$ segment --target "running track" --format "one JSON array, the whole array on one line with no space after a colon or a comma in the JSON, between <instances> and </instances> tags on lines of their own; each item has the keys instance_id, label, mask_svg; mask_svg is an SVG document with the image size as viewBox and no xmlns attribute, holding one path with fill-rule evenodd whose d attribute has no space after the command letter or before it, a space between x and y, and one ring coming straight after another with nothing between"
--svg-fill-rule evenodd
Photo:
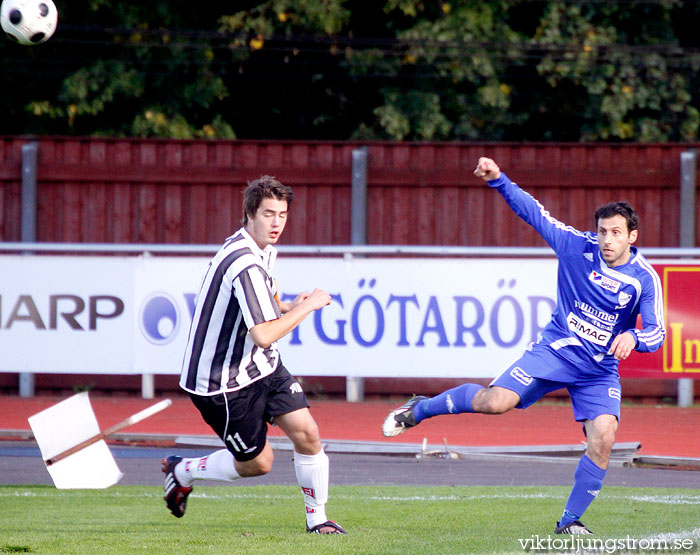
<instances>
[{"instance_id":1,"label":"running track","mask_svg":"<svg viewBox=\"0 0 700 555\"><path fill-rule=\"evenodd\" d=\"M575 444L584 440L580 425L573 421L570 405L537 404L524 411L515 410L501 416L467 415L437 417L426 422L393 440L382 437L380 430L384 417L397 403L377 402L353 403L337 401L312 401L311 409L324 439L419 443L426 437L429 444L442 444L445 439L450 446L540 445ZM623 407L621 423L616 442L641 442L641 454L686 457L700 457L700 407L686 408L645 405ZM151 434L210 435L213 434L187 397L172 396L173 405L164 411L123 431L125 432ZM13 396L0 396L0 430L31 430L26 418L64 399L57 397L40 397L25 399ZM95 395L90 399L102 430L153 404L162 399L148 400L130 397L107 397ZM269 434L273 436L282 435L278 429L270 428Z\"/></svg>"}]
</instances>

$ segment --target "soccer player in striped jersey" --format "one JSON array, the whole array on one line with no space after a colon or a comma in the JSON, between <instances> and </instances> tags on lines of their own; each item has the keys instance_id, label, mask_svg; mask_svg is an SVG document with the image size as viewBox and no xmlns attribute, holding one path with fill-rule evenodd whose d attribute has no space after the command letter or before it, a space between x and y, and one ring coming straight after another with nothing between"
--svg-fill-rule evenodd
<instances>
[{"instance_id":1,"label":"soccer player in striped jersey","mask_svg":"<svg viewBox=\"0 0 700 555\"><path fill-rule=\"evenodd\" d=\"M242 228L229 237L208 265L198 294L181 373L180 386L188 393L204 419L227 446L205 457L186 459L172 455L162 461L166 504L174 516L183 517L187 499L195 480L216 480L228 482L269 472L273 461L273 452L267 439L267 423L278 425L294 444L294 467L306 506L306 531L319 534L346 534L343 528L326 517L325 506L328 496L329 460L323 450L317 426L309 410L307 400L300 385L282 364L276 342L294 329L312 312L330 304L330 294L320 289L302 293L289 303L280 301L272 271L276 256L275 245L284 230L293 196L293 190L268 175L250 183L244 192Z\"/></svg>"},{"instance_id":2,"label":"soccer player in striped jersey","mask_svg":"<svg viewBox=\"0 0 700 555\"><path fill-rule=\"evenodd\" d=\"M529 347L523 356L492 381L488 388L468 383L446 391L432 398L415 397L389 414L383 425L383 434L388 437L396 436L427 418L443 414L469 413L502 414L514 408L526 408L551 391L566 388L570 394L575 420L582 422L587 439L587 448L574 473L574 485L561 518L554 529L557 534L591 534L590 530L579 520L599 493L605 476L619 421L621 396L618 366L632 351L653 352L661 346L666 336L660 281L657 273L633 245L638 235L638 216L627 203L615 202L602 206L595 213L596 232L581 232L552 218L540 203L510 180L492 159L480 158L475 173L501 194L514 212L537 230L558 256L557 306L539 341ZM640 313L642 329L635 328Z\"/></svg>"}]
</instances>

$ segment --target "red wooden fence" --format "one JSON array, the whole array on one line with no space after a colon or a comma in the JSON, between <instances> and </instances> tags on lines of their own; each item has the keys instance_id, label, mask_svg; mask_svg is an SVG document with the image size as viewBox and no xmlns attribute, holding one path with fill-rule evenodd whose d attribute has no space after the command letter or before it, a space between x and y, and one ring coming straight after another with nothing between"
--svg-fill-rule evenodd
<instances>
[{"instance_id":1,"label":"red wooden fence","mask_svg":"<svg viewBox=\"0 0 700 555\"><path fill-rule=\"evenodd\" d=\"M267 173L294 187L296 196L283 244L350 244L350 195L352 150L361 146L368 146L368 243L375 244L457 245L476 246L544 246L542 240L510 212L501 198L471 174L479 155L492 156L511 177L543 203L553 216L580 229L593 229L592 214L597 206L611 200L628 200L641 215L640 245L650 246L679 246L680 153L699 144L547 144L381 143L148 140L52 137L39 139L38 241L54 242L159 243L219 243L239 225L242 189L247 181ZM21 204L21 146L30 140L22 137L0 137L0 241L20 240Z\"/></svg>"},{"instance_id":2,"label":"red wooden fence","mask_svg":"<svg viewBox=\"0 0 700 555\"><path fill-rule=\"evenodd\" d=\"M611 200L627 200L639 211L642 222L639 244L649 246L679 246L680 153L700 145L680 144L539 144L377 143L147 140L51 137L38 139L38 241L52 242L159 243L218 244L239 226L242 191L247 181L271 173L295 189L296 196L283 244L350 244L350 195L352 150L362 145L368 148L368 243L375 244L457 245L476 246L544 246L543 241L512 214L500 197L471 175L479 155L492 156L511 177L543 203L553 216L580 229L593 229L592 214L597 206ZM19 137L0 137L0 241L19 241L21 225L21 147L31 139ZM114 380L105 387L138 390L137 377L96 376L94 380ZM653 392L647 383L643 395L671 395L668 382L659 382ZM16 388L16 375L0 375L0 387ZM60 378L61 387L86 378L82 376L72 381ZM38 389L42 379L52 381L56 376L38 376ZM390 392L396 393L401 389L394 383Z\"/></svg>"}]
</instances>

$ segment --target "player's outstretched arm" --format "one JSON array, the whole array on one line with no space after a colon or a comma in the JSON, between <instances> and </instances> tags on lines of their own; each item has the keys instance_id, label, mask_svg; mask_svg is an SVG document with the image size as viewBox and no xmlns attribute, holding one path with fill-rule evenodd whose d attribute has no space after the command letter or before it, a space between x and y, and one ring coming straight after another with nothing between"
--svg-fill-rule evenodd
<instances>
[{"instance_id":1,"label":"player's outstretched arm","mask_svg":"<svg viewBox=\"0 0 700 555\"><path fill-rule=\"evenodd\" d=\"M262 348L267 348L274 342L283 337L297 327L310 313L327 305L331 302L330 294L323 290L319 289L315 289L302 300L293 306L279 318L261 323L254 326L250 329L251 337L256 345Z\"/></svg>"},{"instance_id":2,"label":"player's outstretched arm","mask_svg":"<svg viewBox=\"0 0 700 555\"><path fill-rule=\"evenodd\" d=\"M513 183L492 159L480 156L474 174L488 182L489 186L497 190L504 198L511 209L521 218L535 229L553 249L556 253L560 253L572 236L582 236L581 233L551 217L541 204L528 193L522 190L517 184Z\"/></svg>"},{"instance_id":3,"label":"player's outstretched arm","mask_svg":"<svg viewBox=\"0 0 700 555\"><path fill-rule=\"evenodd\" d=\"M474 175L488 181L494 180L499 178L501 174L499 167L494 160L484 157L480 157L475 170L474 171Z\"/></svg>"}]
</instances>

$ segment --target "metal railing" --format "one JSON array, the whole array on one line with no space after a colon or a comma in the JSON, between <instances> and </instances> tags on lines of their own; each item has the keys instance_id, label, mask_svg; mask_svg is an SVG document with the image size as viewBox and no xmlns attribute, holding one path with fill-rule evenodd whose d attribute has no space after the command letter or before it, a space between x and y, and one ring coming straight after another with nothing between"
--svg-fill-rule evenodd
<instances>
[{"instance_id":1,"label":"metal railing","mask_svg":"<svg viewBox=\"0 0 700 555\"><path fill-rule=\"evenodd\" d=\"M554 251L547 247L495 247L396 245L280 245L276 247L281 255L316 255L327 256L331 255L392 256L398 255L428 257L438 256L469 257L505 257L509 258L524 257L555 257ZM146 253L159 254L197 254L208 255L213 254L220 248L221 244L155 244L109 243L56 243L34 242L0 242L0 253L27 252L36 253L79 254L142 254ZM686 259L700 259L700 248L652 247L641 247L640 251L648 259L669 259L673 258Z\"/></svg>"}]
</instances>

